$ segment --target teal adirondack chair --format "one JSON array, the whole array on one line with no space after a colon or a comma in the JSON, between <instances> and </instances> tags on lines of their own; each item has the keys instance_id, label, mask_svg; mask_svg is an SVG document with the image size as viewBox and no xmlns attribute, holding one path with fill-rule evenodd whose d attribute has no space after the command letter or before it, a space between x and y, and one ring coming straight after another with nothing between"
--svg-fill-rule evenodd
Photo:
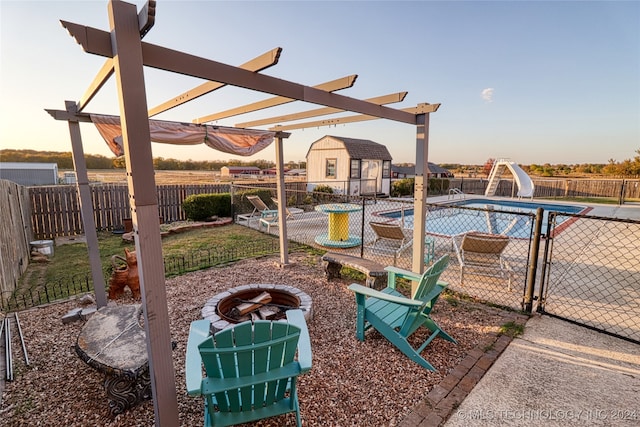
<instances>
[{"instance_id":1,"label":"teal adirondack chair","mask_svg":"<svg viewBox=\"0 0 640 427\"><path fill-rule=\"evenodd\" d=\"M457 341L441 329L430 317L430 313L442 291L446 288L447 284L438 280L441 274L448 265L450 256L446 255L437 260L422 276L411 272L393 267L385 267L388 274L388 286L382 292L357 284L350 285L349 289L355 293L357 307L356 330L356 336L360 341L364 341L366 330L372 327L378 331L409 358L425 368L432 371L437 370L423 358L420 354L432 340L438 336L457 344ZM395 289L397 278L402 278L419 281L412 298L407 298ZM431 335L416 349L408 342L408 338L422 325L431 330Z\"/></svg>"},{"instance_id":2,"label":"teal adirondack chair","mask_svg":"<svg viewBox=\"0 0 640 427\"><path fill-rule=\"evenodd\" d=\"M311 370L312 356L309 336L302 310L288 310L287 321L265 321L245 322L219 332L212 336L209 332L210 323L207 319L192 322L187 346L185 366L186 386L189 395L202 395L205 399L204 426L225 426L249 422L295 411L297 425L302 426L297 393L297 376ZM203 379L202 365L206 375Z\"/></svg>"}]
</instances>

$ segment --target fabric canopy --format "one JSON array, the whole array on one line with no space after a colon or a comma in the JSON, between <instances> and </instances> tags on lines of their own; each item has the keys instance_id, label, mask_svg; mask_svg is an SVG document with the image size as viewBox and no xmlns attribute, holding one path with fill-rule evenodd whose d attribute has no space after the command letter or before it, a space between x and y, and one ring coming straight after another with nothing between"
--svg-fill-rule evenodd
<instances>
[{"instance_id":1,"label":"fabric canopy","mask_svg":"<svg viewBox=\"0 0 640 427\"><path fill-rule=\"evenodd\" d=\"M275 132L270 131L239 129L227 127L221 128L220 127L154 120L149 120L151 142L181 145L195 145L204 143L211 148L228 153L243 156L250 156L262 150L271 144L274 140ZM117 156L123 156L124 150L120 118L116 116L90 114L91 119L113 153Z\"/></svg>"}]
</instances>

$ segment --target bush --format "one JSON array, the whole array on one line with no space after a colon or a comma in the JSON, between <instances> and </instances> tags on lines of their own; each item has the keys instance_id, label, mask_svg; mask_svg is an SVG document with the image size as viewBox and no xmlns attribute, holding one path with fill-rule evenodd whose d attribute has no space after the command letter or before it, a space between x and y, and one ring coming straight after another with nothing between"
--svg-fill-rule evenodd
<instances>
[{"instance_id":1,"label":"bush","mask_svg":"<svg viewBox=\"0 0 640 427\"><path fill-rule=\"evenodd\" d=\"M188 196L183 202L182 207L188 219L195 221L202 221L214 216L225 217L229 217L231 214L231 198L229 193L224 193L220 194L200 194Z\"/></svg>"},{"instance_id":2,"label":"bush","mask_svg":"<svg viewBox=\"0 0 640 427\"><path fill-rule=\"evenodd\" d=\"M324 203L329 202L333 200L333 196L332 196L334 192L333 188L327 185L317 185L313 190L313 196L315 200L320 203Z\"/></svg>"},{"instance_id":3,"label":"bush","mask_svg":"<svg viewBox=\"0 0 640 427\"><path fill-rule=\"evenodd\" d=\"M400 197L414 194L414 186L415 182L414 178L405 178L392 182L391 195L393 197Z\"/></svg>"},{"instance_id":4,"label":"bush","mask_svg":"<svg viewBox=\"0 0 640 427\"><path fill-rule=\"evenodd\" d=\"M392 197L400 197L414 194L415 178L406 178L395 181L392 183L391 194ZM435 195L445 194L448 192L450 185L450 179L434 178L430 178L428 182L428 194Z\"/></svg>"}]
</instances>

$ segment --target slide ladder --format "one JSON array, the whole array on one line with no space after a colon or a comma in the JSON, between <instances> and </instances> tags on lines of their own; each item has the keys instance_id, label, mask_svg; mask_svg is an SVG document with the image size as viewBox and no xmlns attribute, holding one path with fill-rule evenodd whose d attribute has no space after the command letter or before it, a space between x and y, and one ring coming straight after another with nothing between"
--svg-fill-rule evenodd
<instances>
[{"instance_id":1,"label":"slide ladder","mask_svg":"<svg viewBox=\"0 0 640 427\"><path fill-rule=\"evenodd\" d=\"M532 180L516 163L506 159L499 159L494 162L489 178L489 182L485 192L485 196L495 196L500 180L505 169L508 168L511 172L518 187L517 197L529 197L533 198L535 188Z\"/></svg>"}]
</instances>

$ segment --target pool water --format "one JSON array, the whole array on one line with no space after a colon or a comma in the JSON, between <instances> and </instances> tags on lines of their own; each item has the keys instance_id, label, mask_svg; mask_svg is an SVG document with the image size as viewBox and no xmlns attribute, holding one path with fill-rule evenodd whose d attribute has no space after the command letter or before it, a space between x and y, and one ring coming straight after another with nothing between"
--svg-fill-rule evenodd
<instances>
[{"instance_id":1,"label":"pool water","mask_svg":"<svg viewBox=\"0 0 640 427\"><path fill-rule=\"evenodd\" d=\"M430 207L427 215L426 226L426 233L438 235L455 235L473 231L505 235L516 238L530 238L537 208L541 206L544 210L543 217L543 224L546 224L548 212L552 211L573 214L581 212L586 208L581 206L511 201L504 201L473 199L469 199L452 204L434 208ZM396 219L403 223L405 228L413 228L413 208L402 211L395 211L379 213L383 216ZM557 216L556 225L569 218L565 216ZM472 208L483 210L461 209L457 207Z\"/></svg>"}]
</instances>

